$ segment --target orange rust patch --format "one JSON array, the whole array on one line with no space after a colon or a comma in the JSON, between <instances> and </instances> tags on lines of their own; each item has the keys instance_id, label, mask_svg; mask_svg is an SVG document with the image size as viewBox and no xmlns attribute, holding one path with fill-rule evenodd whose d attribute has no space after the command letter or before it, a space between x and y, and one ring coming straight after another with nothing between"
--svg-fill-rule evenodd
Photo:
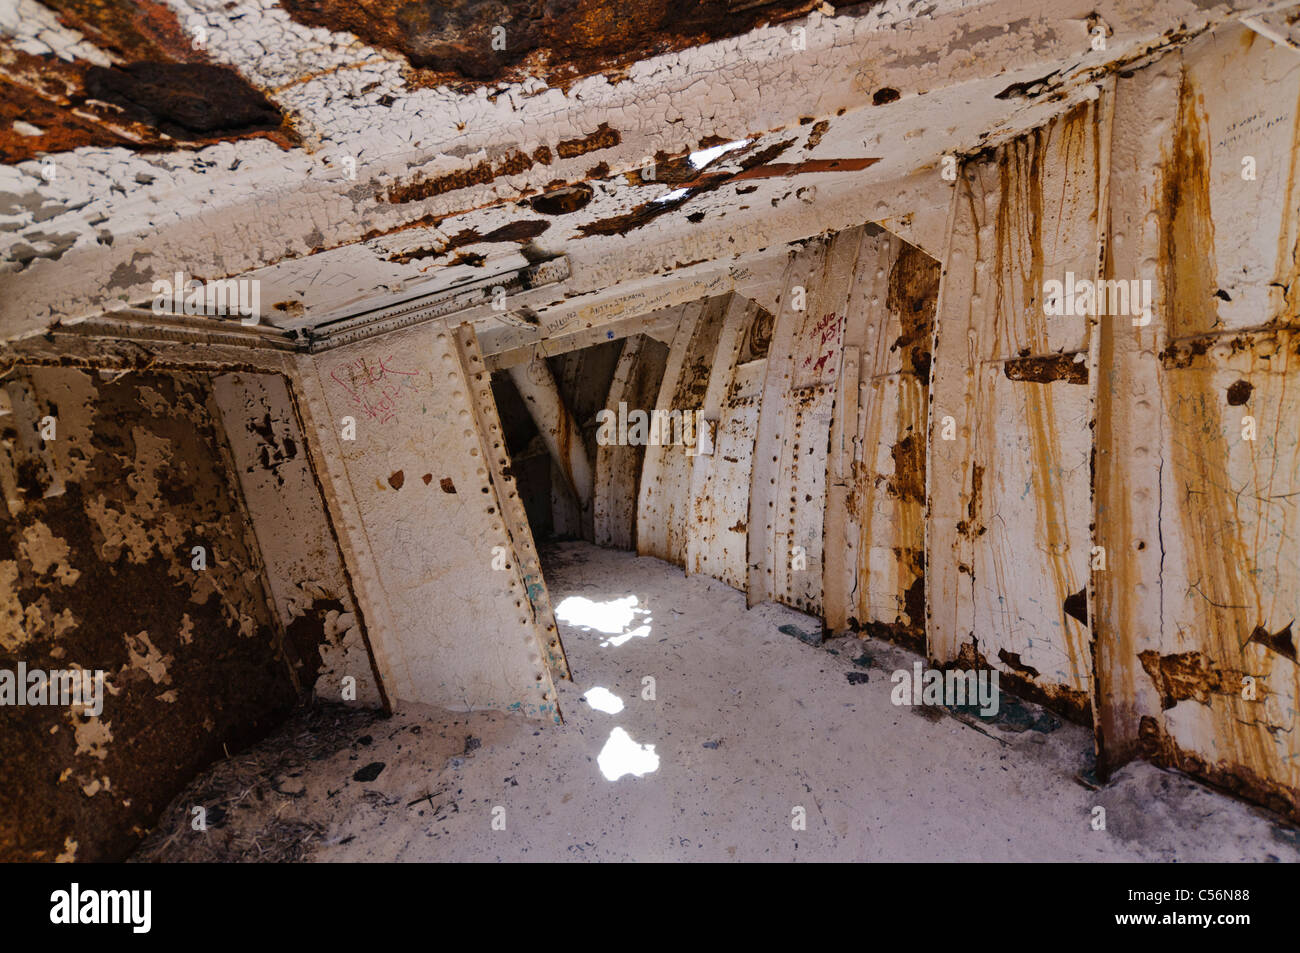
<instances>
[{"instance_id":1,"label":"orange rust patch","mask_svg":"<svg viewBox=\"0 0 1300 953\"><path fill-rule=\"evenodd\" d=\"M490 183L501 175L516 175L532 167L534 159L516 150L511 150L504 158L496 163L484 160L468 168L432 178L418 174L406 183L392 186L384 196L389 203L400 204L423 200L461 189Z\"/></svg>"},{"instance_id":2,"label":"orange rust patch","mask_svg":"<svg viewBox=\"0 0 1300 953\"><path fill-rule=\"evenodd\" d=\"M930 353L941 271L940 262L908 243L902 243L897 257L890 271L886 307L898 316L902 331L890 350L902 350L902 371L916 373L928 382L931 359Z\"/></svg>"},{"instance_id":3,"label":"orange rust patch","mask_svg":"<svg viewBox=\"0 0 1300 953\"><path fill-rule=\"evenodd\" d=\"M556 151L560 158L574 158L591 152L616 146L621 142L621 136L619 132L609 127L607 123L601 123L595 132L580 138L560 141L557 145Z\"/></svg>"},{"instance_id":4,"label":"orange rust patch","mask_svg":"<svg viewBox=\"0 0 1300 953\"><path fill-rule=\"evenodd\" d=\"M1162 656L1153 649L1138 654L1142 666L1160 693L1162 709L1170 709L1179 702L1191 699L1207 705L1212 694L1235 695L1240 688L1240 674L1221 671L1204 654L1196 651Z\"/></svg>"},{"instance_id":5,"label":"orange rust patch","mask_svg":"<svg viewBox=\"0 0 1300 953\"><path fill-rule=\"evenodd\" d=\"M805 145L806 150L811 150L817 147L825 134L829 129L830 125L829 121L823 120L814 124Z\"/></svg>"},{"instance_id":6,"label":"orange rust patch","mask_svg":"<svg viewBox=\"0 0 1300 953\"><path fill-rule=\"evenodd\" d=\"M1073 384L1087 384L1089 379L1089 368L1086 359L1075 359L1085 355L1066 354L1008 359L1003 366L1004 374L1011 381L1046 383L1058 381Z\"/></svg>"}]
</instances>

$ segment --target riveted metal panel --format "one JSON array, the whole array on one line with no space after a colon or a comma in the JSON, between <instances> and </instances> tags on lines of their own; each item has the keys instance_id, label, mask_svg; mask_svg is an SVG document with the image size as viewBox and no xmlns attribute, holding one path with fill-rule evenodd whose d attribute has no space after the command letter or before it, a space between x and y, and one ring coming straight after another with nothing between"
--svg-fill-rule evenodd
<instances>
[{"instance_id":1,"label":"riveted metal panel","mask_svg":"<svg viewBox=\"0 0 1300 953\"><path fill-rule=\"evenodd\" d=\"M924 648L925 636L924 554L926 445L930 352L939 279L939 262L888 233L875 232L864 242L850 298L836 427L832 433L825 584L827 626L836 631L850 628Z\"/></svg>"},{"instance_id":2,"label":"riveted metal panel","mask_svg":"<svg viewBox=\"0 0 1300 953\"><path fill-rule=\"evenodd\" d=\"M694 448L673 440L672 433L663 433L659 444L646 446L638 509L637 550L639 555L651 555L679 565L685 565L689 520L694 516L691 489ZM702 406L711 375L724 313L730 299L729 295L698 303L685 315L674 338L655 411L676 414L684 421L689 417L693 426L695 412Z\"/></svg>"},{"instance_id":3,"label":"riveted metal panel","mask_svg":"<svg viewBox=\"0 0 1300 953\"><path fill-rule=\"evenodd\" d=\"M855 227L824 241L812 242L794 257L787 274L767 367L756 449L750 517L750 603L769 598L821 616L827 464L827 455L850 289L865 230Z\"/></svg>"},{"instance_id":4,"label":"riveted metal panel","mask_svg":"<svg viewBox=\"0 0 1300 953\"><path fill-rule=\"evenodd\" d=\"M688 521L686 571L706 573L743 590L750 471L753 451L753 429L746 426L744 408L733 405L729 395L735 394L739 359L761 309L755 303L733 294L725 312L715 352L709 384L700 409L701 427L708 430L701 438L714 444L709 451L694 455L691 491L694 507L694 517ZM751 381L758 379L752 369L741 376ZM756 425L758 403L755 399L751 416Z\"/></svg>"},{"instance_id":5,"label":"riveted metal panel","mask_svg":"<svg viewBox=\"0 0 1300 953\"><path fill-rule=\"evenodd\" d=\"M1294 502L1300 495L1297 308L1300 171L1300 81L1292 51L1235 26L1118 85L1109 272L1116 277L1140 277L1154 284L1153 322L1139 328L1116 322L1103 337L1102 358L1114 368L1099 396L1098 539L1108 558L1108 572L1097 574L1099 710L1098 735L1104 769L1139 754L1192 773L1300 817L1300 677L1292 628L1300 613L1300 522ZM1246 73L1262 80L1236 89L1223 78ZM1148 136L1131 140L1119 132L1139 129Z\"/></svg>"},{"instance_id":6,"label":"riveted metal panel","mask_svg":"<svg viewBox=\"0 0 1300 953\"><path fill-rule=\"evenodd\" d=\"M1049 701L1074 718L1090 723L1092 656L1086 627L1091 505L1090 315L1050 315L1045 282L1096 280L1099 230L1096 203L1101 192L1102 119L1099 105L1091 101L965 167L956 186L951 249L937 323L931 418L931 514L927 547L930 653L939 661L994 667L1026 694Z\"/></svg>"},{"instance_id":7,"label":"riveted metal panel","mask_svg":"<svg viewBox=\"0 0 1300 953\"><path fill-rule=\"evenodd\" d=\"M635 549L636 512L645 447L641 445L622 443L616 439L598 443L596 451L595 493L593 509L594 541L599 545L623 549ZM652 408L661 384L668 355L668 347L646 335L634 335L626 340L608 392L605 407L617 422L621 404L624 416L634 410Z\"/></svg>"},{"instance_id":8,"label":"riveted metal panel","mask_svg":"<svg viewBox=\"0 0 1300 953\"><path fill-rule=\"evenodd\" d=\"M517 568L503 570L515 572L526 595L526 607L531 613L537 646L553 678L571 679L570 673L524 505L511 469L509 456L491 386L491 380L472 325L467 323L456 328L454 338L468 388L480 445L493 488L500 504L499 512L510 540ZM499 560L492 568L499 573Z\"/></svg>"},{"instance_id":9,"label":"riveted metal panel","mask_svg":"<svg viewBox=\"0 0 1300 953\"><path fill-rule=\"evenodd\" d=\"M765 359L760 359L736 366L728 393L721 408L713 454L700 460L711 459L700 512L705 528L693 570L710 575L743 592L747 585L746 560L751 479Z\"/></svg>"},{"instance_id":10,"label":"riveted metal panel","mask_svg":"<svg viewBox=\"0 0 1300 953\"><path fill-rule=\"evenodd\" d=\"M499 430L480 435L475 388L486 388L486 369L473 367L483 380L468 379L453 333L440 324L430 324L352 344L303 361L303 383L330 500L340 514L340 537L368 627L380 677L391 700L434 704L453 709L486 708L520 711L529 716L558 719L554 688L541 651L526 579L501 506L504 484L493 480L492 467L509 465Z\"/></svg>"}]
</instances>

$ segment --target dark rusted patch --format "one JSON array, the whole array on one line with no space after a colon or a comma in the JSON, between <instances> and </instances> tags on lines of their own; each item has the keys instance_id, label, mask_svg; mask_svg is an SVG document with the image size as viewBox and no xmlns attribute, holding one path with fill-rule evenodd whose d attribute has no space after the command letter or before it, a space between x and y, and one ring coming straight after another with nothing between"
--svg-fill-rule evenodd
<instances>
[{"instance_id":1,"label":"dark rusted patch","mask_svg":"<svg viewBox=\"0 0 1300 953\"><path fill-rule=\"evenodd\" d=\"M560 158L574 158L591 152L613 147L621 143L621 136L619 132L609 127L607 123L601 123L596 130L584 137L560 141L557 145L556 151Z\"/></svg>"},{"instance_id":2,"label":"dark rusted patch","mask_svg":"<svg viewBox=\"0 0 1300 953\"><path fill-rule=\"evenodd\" d=\"M918 503L924 505L925 497L926 447L924 437L916 432L911 432L894 444L891 450L895 473L886 480L886 490L899 501Z\"/></svg>"},{"instance_id":3,"label":"dark rusted patch","mask_svg":"<svg viewBox=\"0 0 1300 953\"><path fill-rule=\"evenodd\" d=\"M287 463L297 458L297 449L296 440L281 427L281 433L278 432L269 412L264 415L262 422L250 420L247 425L247 430L257 438L258 466L274 476L279 486L284 486L284 480L279 470Z\"/></svg>"},{"instance_id":4,"label":"dark rusted patch","mask_svg":"<svg viewBox=\"0 0 1300 953\"><path fill-rule=\"evenodd\" d=\"M895 102L900 98L900 94L898 90L891 87L883 87L875 92L872 97L874 105L880 105Z\"/></svg>"},{"instance_id":5,"label":"dark rusted patch","mask_svg":"<svg viewBox=\"0 0 1300 953\"><path fill-rule=\"evenodd\" d=\"M1086 627L1088 622L1087 592L1086 587L1070 595L1064 600L1063 609L1066 615L1075 619Z\"/></svg>"},{"instance_id":6,"label":"dark rusted patch","mask_svg":"<svg viewBox=\"0 0 1300 953\"><path fill-rule=\"evenodd\" d=\"M577 231L583 237L598 235L619 235L643 227L663 215L675 211L695 196L716 189L732 177L724 174L717 174L688 190L682 195L667 201L647 201L636 206L629 212L579 225Z\"/></svg>"},{"instance_id":7,"label":"dark rusted patch","mask_svg":"<svg viewBox=\"0 0 1300 953\"><path fill-rule=\"evenodd\" d=\"M985 470L983 466L972 463L972 486L971 493L967 505L967 518L958 522L956 528L958 533L969 539L973 539L984 534L988 529L977 521L981 510L982 496L982 480ZM973 569L964 566L965 571L974 576Z\"/></svg>"},{"instance_id":8,"label":"dark rusted patch","mask_svg":"<svg viewBox=\"0 0 1300 953\"><path fill-rule=\"evenodd\" d=\"M286 640L294 648L295 665L301 685L315 685L322 664L320 647L329 643L330 639L326 632L326 624L330 613L343 613L346 607L337 599L316 599L304 614L296 618L285 627Z\"/></svg>"},{"instance_id":9,"label":"dark rusted patch","mask_svg":"<svg viewBox=\"0 0 1300 953\"><path fill-rule=\"evenodd\" d=\"M1055 89L1060 85L1061 77L1061 71L1057 70L1037 79L1014 83L1005 88L994 97L1001 100L1013 98L1036 98Z\"/></svg>"},{"instance_id":10,"label":"dark rusted patch","mask_svg":"<svg viewBox=\"0 0 1300 953\"><path fill-rule=\"evenodd\" d=\"M698 184L705 172L712 166L719 163L739 164L742 170L769 162L792 146L795 140L786 140L756 151L754 143L739 149L713 157L710 161L698 167L692 163L691 156L696 152L723 143L716 137L710 136L700 140L695 149L671 154L661 150L654 153L653 175L647 177L640 166L625 171L624 177L629 185L641 186L659 183L690 188Z\"/></svg>"},{"instance_id":11,"label":"dark rusted patch","mask_svg":"<svg viewBox=\"0 0 1300 953\"><path fill-rule=\"evenodd\" d=\"M396 263L406 264L427 258L437 257L445 253L446 249L441 249L431 246L426 246L409 251L389 256L388 261Z\"/></svg>"},{"instance_id":12,"label":"dark rusted patch","mask_svg":"<svg viewBox=\"0 0 1300 953\"><path fill-rule=\"evenodd\" d=\"M505 242L509 241L525 243L537 237L550 228L550 223L543 220L523 220L504 225L493 230L479 240L485 242Z\"/></svg>"},{"instance_id":13,"label":"dark rusted patch","mask_svg":"<svg viewBox=\"0 0 1300 953\"><path fill-rule=\"evenodd\" d=\"M1016 358L1005 361L1003 367L1005 376L1012 381L1047 383L1058 381L1073 384L1087 384L1089 379L1089 369L1085 353L1077 354L1059 354L1044 356Z\"/></svg>"},{"instance_id":14,"label":"dark rusted patch","mask_svg":"<svg viewBox=\"0 0 1300 953\"><path fill-rule=\"evenodd\" d=\"M1230 406L1241 406L1246 404L1249 400L1253 390L1253 385L1248 381L1244 379L1240 379L1228 387L1227 392L1227 401Z\"/></svg>"},{"instance_id":15,"label":"dark rusted patch","mask_svg":"<svg viewBox=\"0 0 1300 953\"><path fill-rule=\"evenodd\" d=\"M404 484L404 471L400 470L394 472L388 477L387 481L390 487L395 490L400 490Z\"/></svg>"},{"instance_id":16,"label":"dark rusted patch","mask_svg":"<svg viewBox=\"0 0 1300 953\"><path fill-rule=\"evenodd\" d=\"M553 215L569 214L583 208L590 202L594 194L592 187L583 182L570 186L553 190L530 198L529 203L532 209L540 214Z\"/></svg>"},{"instance_id":17,"label":"dark rusted patch","mask_svg":"<svg viewBox=\"0 0 1300 953\"><path fill-rule=\"evenodd\" d=\"M421 478L425 485L429 485L432 480L432 473L426 473Z\"/></svg>"},{"instance_id":18,"label":"dark rusted patch","mask_svg":"<svg viewBox=\"0 0 1300 953\"><path fill-rule=\"evenodd\" d=\"M781 153L793 145L794 139L772 145L740 160L741 171L735 173L717 172L702 175L677 186L684 194L668 200L653 200L640 204L627 213L580 225L578 231L582 236L622 234L645 225L662 215L675 211L697 196L713 191L730 182L758 178L781 177L807 173L857 171L878 162L879 158L854 158L811 160L799 163L770 163L770 157Z\"/></svg>"},{"instance_id":19,"label":"dark rusted patch","mask_svg":"<svg viewBox=\"0 0 1300 953\"><path fill-rule=\"evenodd\" d=\"M1264 626L1257 626L1253 631L1248 641L1260 644L1279 654L1293 662L1297 662L1297 654L1291 629L1293 622L1289 622L1284 628L1275 633L1270 634Z\"/></svg>"},{"instance_id":20,"label":"dark rusted patch","mask_svg":"<svg viewBox=\"0 0 1300 953\"><path fill-rule=\"evenodd\" d=\"M708 0L687 4L663 0L624 4L606 0L525 0L515 3L469 0L282 0L282 7L300 24L356 34L367 44L401 54L416 68L415 86L442 82L475 86L488 81L516 81L537 74L554 85L565 85L576 78L604 71L616 76L632 63L650 56L742 34L765 22L779 22L806 14L819 0L772 0L739 6L727 0Z\"/></svg>"},{"instance_id":21,"label":"dark rusted patch","mask_svg":"<svg viewBox=\"0 0 1300 953\"><path fill-rule=\"evenodd\" d=\"M66 61L53 56L37 56L13 49L0 50L5 76L0 79L0 161L11 163L85 146L117 146L138 151L162 151L252 136L268 138L287 148L299 140L281 112L231 67L210 63L205 51L193 49L173 10L154 0L47 0L64 24L84 34L90 42L113 54L120 61L107 68L80 60ZM38 127L40 135L26 136L12 129L16 119Z\"/></svg>"},{"instance_id":22,"label":"dark rusted patch","mask_svg":"<svg viewBox=\"0 0 1300 953\"><path fill-rule=\"evenodd\" d=\"M887 298L887 308L899 317L901 333L890 349L902 351L902 370L906 373L914 373L928 381L931 358L930 352L941 272L941 267L938 261L910 244L903 242L889 274Z\"/></svg>"},{"instance_id":23,"label":"dark rusted patch","mask_svg":"<svg viewBox=\"0 0 1300 953\"><path fill-rule=\"evenodd\" d=\"M1245 766L1223 762L1209 762L1195 754L1182 750L1154 716L1144 716L1139 721L1138 744L1141 756L1160 766L1180 770L1197 777L1234 796L1261 804L1278 813L1300 823L1300 793L1275 780L1260 775Z\"/></svg>"},{"instance_id":24,"label":"dark rusted patch","mask_svg":"<svg viewBox=\"0 0 1300 953\"><path fill-rule=\"evenodd\" d=\"M1093 729L1091 701L1086 691L1081 691L1056 683L1036 681L1024 671L1017 671L999 654L1000 659L1013 670L999 672L1000 689L1025 700L1033 701L1072 722ZM939 668L986 669L994 668L978 649L978 641L972 633L970 642L962 644L956 661L948 665L938 664ZM1006 653L1013 658L1019 657Z\"/></svg>"},{"instance_id":25,"label":"dark rusted patch","mask_svg":"<svg viewBox=\"0 0 1300 953\"><path fill-rule=\"evenodd\" d=\"M1027 665L1022 662L1020 654L1010 652L1005 649L999 649L998 654L999 659L1010 668L1031 678L1039 678L1040 672L1032 667Z\"/></svg>"},{"instance_id":26,"label":"dark rusted patch","mask_svg":"<svg viewBox=\"0 0 1300 953\"><path fill-rule=\"evenodd\" d=\"M227 467L208 376L138 372L105 382L93 372L62 368L19 369L7 379L32 386L40 415L49 412L45 394L87 393L85 418L70 411L59 419L59 440L86 459L80 476L55 497L26 496L18 517L0 516L0 562L17 568L12 593L26 610L17 647L0 648L0 668L13 671L20 660L31 669L102 669L112 682L101 716L114 736L103 741L103 759L77 749L79 716L60 706L5 707L0 745L5 784L0 785L0 860L53 860L73 839L78 861L123 860L176 794L206 765L259 739L291 710L298 697L290 676L291 647L278 639L256 567L256 543L246 531L237 478ZM39 523L67 547L63 573L40 568L24 554L24 539ZM190 545L209 546L206 573L192 571ZM39 457L39 451L14 440L15 464ZM178 548L175 527L194 529ZM105 518L126 532L104 536ZM153 482L158 495L139 492Z\"/></svg>"},{"instance_id":27,"label":"dark rusted patch","mask_svg":"<svg viewBox=\"0 0 1300 953\"><path fill-rule=\"evenodd\" d=\"M787 177L802 174L859 171L881 161L879 157L849 157L832 159L811 159L796 163L772 163L747 169L734 176L735 180L777 177Z\"/></svg>"},{"instance_id":28,"label":"dark rusted patch","mask_svg":"<svg viewBox=\"0 0 1300 953\"><path fill-rule=\"evenodd\" d=\"M170 136L184 140L233 137L278 129L282 120L279 110L229 67L192 63L144 62L109 68L93 66L85 72L85 87L88 97L117 105L126 119L150 126Z\"/></svg>"},{"instance_id":29,"label":"dark rusted patch","mask_svg":"<svg viewBox=\"0 0 1300 953\"><path fill-rule=\"evenodd\" d=\"M453 259L450 264L455 265L467 265L473 267L481 267L484 263L486 259L484 255L474 252L468 252L460 251Z\"/></svg>"},{"instance_id":30,"label":"dark rusted patch","mask_svg":"<svg viewBox=\"0 0 1300 953\"><path fill-rule=\"evenodd\" d=\"M440 257L464 246L483 243L513 242L526 243L544 232L550 227L550 223L544 220L527 220L510 223L498 228L485 235L481 235L473 229L463 229L451 238L442 247L428 246L389 256L388 261L405 264L413 261L435 257ZM467 256L463 264L482 264L481 255L476 263Z\"/></svg>"},{"instance_id":31,"label":"dark rusted patch","mask_svg":"<svg viewBox=\"0 0 1300 953\"><path fill-rule=\"evenodd\" d=\"M1167 369L1180 369L1189 367L1194 363L1195 359L1206 354L1214 340L1205 336L1179 342L1172 342L1159 355L1163 366Z\"/></svg>"},{"instance_id":32,"label":"dark rusted patch","mask_svg":"<svg viewBox=\"0 0 1300 953\"><path fill-rule=\"evenodd\" d=\"M1236 694L1241 687L1240 674L1222 671L1203 653L1196 651L1162 656L1154 650L1147 650L1137 655L1143 668L1152 680L1160 694L1162 709L1169 709L1181 701L1192 699L1208 705L1212 694Z\"/></svg>"},{"instance_id":33,"label":"dark rusted patch","mask_svg":"<svg viewBox=\"0 0 1300 953\"><path fill-rule=\"evenodd\" d=\"M444 493L453 494L457 492L456 488L452 479L448 477L445 477L440 479L440 486Z\"/></svg>"},{"instance_id":34,"label":"dark rusted patch","mask_svg":"<svg viewBox=\"0 0 1300 953\"><path fill-rule=\"evenodd\" d=\"M921 654L926 651L925 623L926 615L925 576L925 557L923 549L896 550L895 553L901 563L907 564L915 574L913 580L903 594L903 609L908 619L897 616L891 623L880 620L859 621L855 616L847 620L850 629L906 647Z\"/></svg>"}]
</instances>

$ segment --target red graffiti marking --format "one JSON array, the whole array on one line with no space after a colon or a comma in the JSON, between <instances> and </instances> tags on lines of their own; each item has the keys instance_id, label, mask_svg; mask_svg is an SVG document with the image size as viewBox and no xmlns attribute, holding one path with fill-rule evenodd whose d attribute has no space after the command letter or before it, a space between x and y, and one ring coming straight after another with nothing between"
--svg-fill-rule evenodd
<instances>
[{"instance_id":1,"label":"red graffiti marking","mask_svg":"<svg viewBox=\"0 0 1300 953\"><path fill-rule=\"evenodd\" d=\"M369 417L383 423L396 419L396 409L404 391L415 390L415 377L421 373L417 370L405 371L391 366L392 355L376 361L363 357L336 367L331 373L331 378L344 388Z\"/></svg>"},{"instance_id":2,"label":"red graffiti marking","mask_svg":"<svg viewBox=\"0 0 1300 953\"><path fill-rule=\"evenodd\" d=\"M840 334L842 321L841 317L832 312L825 315L813 328L811 336L821 338L817 343L823 347L814 365L812 355L804 359L804 367L812 365L815 372L820 373L825 367L828 361L835 355ZM835 342L828 348L824 347L828 342Z\"/></svg>"}]
</instances>

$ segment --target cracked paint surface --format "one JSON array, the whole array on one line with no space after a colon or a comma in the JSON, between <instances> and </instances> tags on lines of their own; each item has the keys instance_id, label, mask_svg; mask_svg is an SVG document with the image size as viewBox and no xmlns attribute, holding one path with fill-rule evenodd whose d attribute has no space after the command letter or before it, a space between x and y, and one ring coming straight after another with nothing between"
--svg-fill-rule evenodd
<instances>
[{"instance_id":1,"label":"cracked paint surface","mask_svg":"<svg viewBox=\"0 0 1300 953\"><path fill-rule=\"evenodd\" d=\"M1090 51L1087 15L1049 3L936 4L921 15L896 0L754 28L744 35L640 59L619 83L597 73L562 89L533 76L491 91L411 86L407 58L347 32L303 25L270 0L229 7L218 0L170 0L167 6L189 33L204 29L206 58L237 72L296 122L305 147L287 152L258 139L152 156L88 147L53 157L57 176L48 183L35 160L0 169L0 223L13 235L13 294L5 300L0 336L10 337L105 306L146 301L151 278L178 269L205 280L262 269L277 301L298 301L309 315L374 296L452 282L473 266L414 260L399 269L388 259L411 248L357 245L364 236L429 227L486 234L516 219L514 204L547 189L614 177L588 205L546 235L544 254L568 253L575 272L570 291L588 291L670 268L676 263L740 253L824 230L907 215L897 189L873 188L922 171L932 188L937 156L968 151L1037 123L1086 94L1086 83L1110 63L1132 60L1177 39L1178 23L1209 25L1231 15L1232 5L1168 4L1100 11L1113 33L1107 52ZM669 190L635 183L644 159L770 133L766 146L797 133L799 154L772 179L736 183L688 202L635 235L584 235L580 227L627 212ZM460 188L401 206L383 200L391 189L414 176L429 182L464 175L486 163L493 176L470 175ZM995 99L1013 80L1043 75L1054 63L1060 86L1042 97ZM854 173L800 163L879 158L871 168ZM88 42L71 33L58 39L71 51ZM600 146L565 157L569 141ZM506 158L516 154L530 158L527 168ZM685 217L704 215L683 234ZM942 185L928 201L943 205ZM589 141L603 127L614 135Z\"/></svg>"}]
</instances>

